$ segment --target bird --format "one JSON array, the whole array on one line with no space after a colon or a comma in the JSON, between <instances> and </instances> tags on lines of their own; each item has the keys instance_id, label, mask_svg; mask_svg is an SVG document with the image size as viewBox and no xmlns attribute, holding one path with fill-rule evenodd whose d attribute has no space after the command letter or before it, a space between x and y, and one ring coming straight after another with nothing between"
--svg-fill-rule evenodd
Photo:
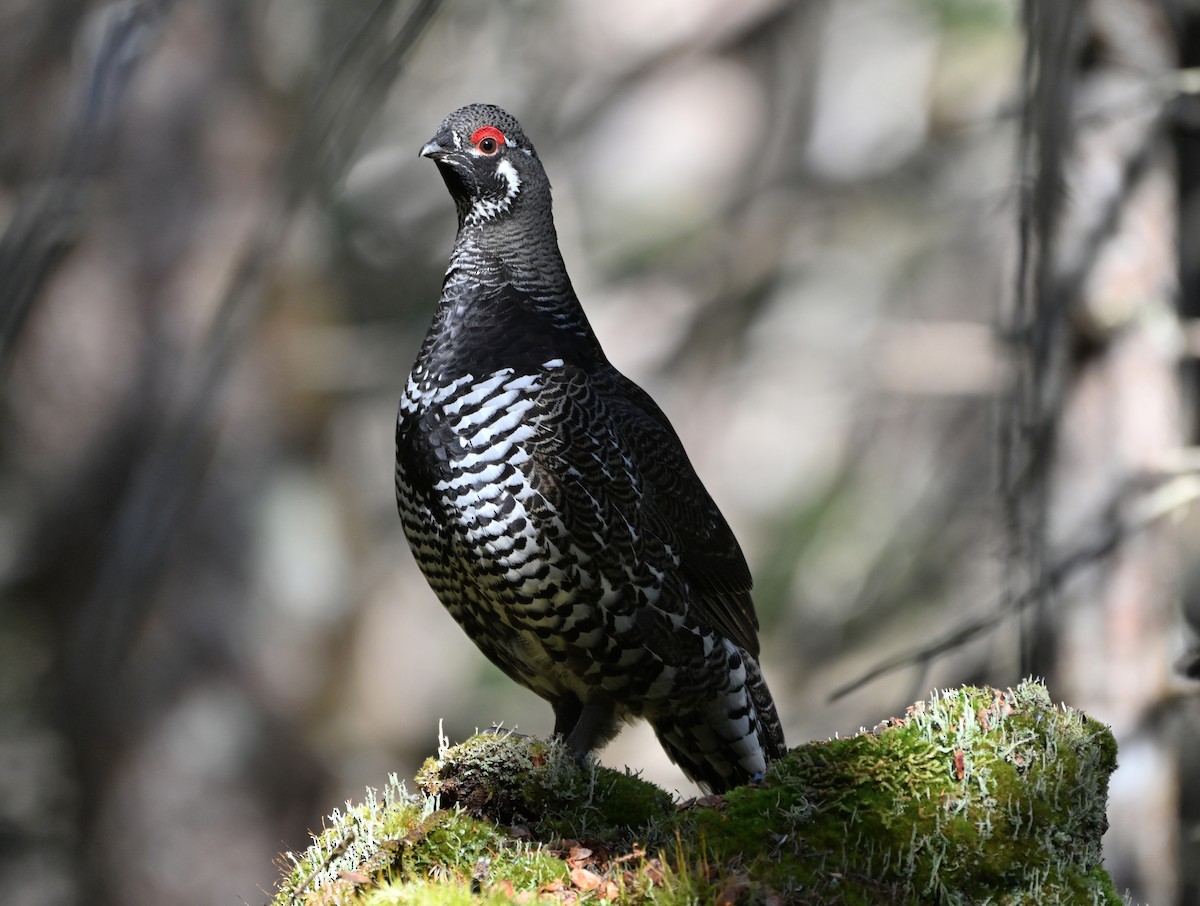
<instances>
[{"instance_id":1,"label":"bird","mask_svg":"<svg viewBox=\"0 0 1200 906\"><path fill-rule=\"evenodd\" d=\"M395 484L401 524L414 557L436 597L484 655L507 676L551 703L555 734L580 761L612 739L626 722L647 720L669 756L699 787L715 794L762 778L769 765L787 753L778 713L759 664L758 625L747 562L730 527L699 478L668 418L648 393L609 363L576 295L557 243L549 178L532 144L515 118L493 104L469 104L449 114L419 153L434 162L456 206L457 232L435 313L402 392L397 419Z\"/></svg>"}]
</instances>

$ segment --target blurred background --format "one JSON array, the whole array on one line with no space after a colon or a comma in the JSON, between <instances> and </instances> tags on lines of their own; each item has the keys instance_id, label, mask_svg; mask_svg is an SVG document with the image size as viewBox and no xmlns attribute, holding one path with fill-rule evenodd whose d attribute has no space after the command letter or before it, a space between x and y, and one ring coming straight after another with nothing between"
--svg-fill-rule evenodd
<instances>
[{"instance_id":1,"label":"blurred background","mask_svg":"<svg viewBox=\"0 0 1200 906\"><path fill-rule=\"evenodd\" d=\"M1107 864L1134 902L1200 903L1200 729L1189 624L1199 616L1195 359L1200 352L1200 107L1200 5L1188 0L808 0L615 0L611 2L331 0L0 0L0 890L7 905L256 903L267 900L281 850L302 848L324 814L395 772L410 779L443 733L455 741L493 723L546 735L551 708L492 669L440 607L415 567L396 518L392 472L395 405L436 301L454 230L453 206L433 165L416 155L446 113L467 102L496 102L519 117L553 180L560 242L577 290L611 359L659 400L744 547L756 580L765 669L792 744L873 725L938 687L1045 676L1053 694L1114 727L1122 752L1111 795ZM601 755L685 796L696 794L644 727L629 728Z\"/></svg>"}]
</instances>

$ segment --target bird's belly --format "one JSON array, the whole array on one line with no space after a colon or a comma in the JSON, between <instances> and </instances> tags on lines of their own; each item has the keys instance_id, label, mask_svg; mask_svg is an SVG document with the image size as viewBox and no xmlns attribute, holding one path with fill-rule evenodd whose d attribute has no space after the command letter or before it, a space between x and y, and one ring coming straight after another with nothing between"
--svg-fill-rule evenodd
<instances>
[{"instance_id":1,"label":"bird's belly","mask_svg":"<svg viewBox=\"0 0 1200 906\"><path fill-rule=\"evenodd\" d=\"M583 698L598 686L611 690L634 661L655 660L645 649L633 610L639 598L630 587L614 586L595 569L586 554L569 546L537 507L538 498L525 480L514 474L470 492L461 482L441 500L455 507L447 522L410 535L409 539L429 583L445 607L479 648L511 677L550 701L569 691Z\"/></svg>"},{"instance_id":2,"label":"bird's belly","mask_svg":"<svg viewBox=\"0 0 1200 906\"><path fill-rule=\"evenodd\" d=\"M664 649L666 627L654 625L654 639L647 639L647 620L659 600L662 574L621 553L631 543L629 531L621 525L611 538L579 530L580 513L560 514L542 492L531 454L537 441L531 393L537 389L536 378L506 370L458 387L454 398L430 399L402 410L402 425L419 434L422 442L396 476L403 522L415 556L438 598L477 646L512 678L551 701L570 690L582 698L598 688L616 696L625 687L667 690L677 667ZM595 517L585 524L603 526Z\"/></svg>"}]
</instances>

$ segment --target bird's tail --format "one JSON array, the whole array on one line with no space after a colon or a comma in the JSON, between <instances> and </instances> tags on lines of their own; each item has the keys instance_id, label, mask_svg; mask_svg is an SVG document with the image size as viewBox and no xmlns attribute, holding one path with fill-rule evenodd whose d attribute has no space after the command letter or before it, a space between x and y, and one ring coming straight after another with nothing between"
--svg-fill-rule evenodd
<instances>
[{"instance_id":1,"label":"bird's tail","mask_svg":"<svg viewBox=\"0 0 1200 906\"><path fill-rule=\"evenodd\" d=\"M695 782L715 793L761 778L768 764L784 755L786 747L777 711L756 659L738 647L742 669L731 671L730 683L715 695L692 707L670 714L657 716L651 721L659 740L670 757Z\"/></svg>"}]
</instances>

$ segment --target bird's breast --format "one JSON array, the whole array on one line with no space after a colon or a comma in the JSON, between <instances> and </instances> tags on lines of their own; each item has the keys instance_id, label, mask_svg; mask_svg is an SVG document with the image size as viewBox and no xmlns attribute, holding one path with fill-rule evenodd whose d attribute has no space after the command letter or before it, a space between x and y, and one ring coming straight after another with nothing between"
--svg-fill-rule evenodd
<instances>
[{"instance_id":1,"label":"bird's breast","mask_svg":"<svg viewBox=\"0 0 1200 906\"><path fill-rule=\"evenodd\" d=\"M407 505L432 532L441 536L446 546L482 585L502 586L521 599L550 604L571 585L570 572L553 539L557 515L537 487L530 446L540 430L537 405L542 383L539 373L519 373L510 367L480 376L468 374L440 383L414 372L402 401L398 437L398 487L402 510Z\"/></svg>"}]
</instances>

